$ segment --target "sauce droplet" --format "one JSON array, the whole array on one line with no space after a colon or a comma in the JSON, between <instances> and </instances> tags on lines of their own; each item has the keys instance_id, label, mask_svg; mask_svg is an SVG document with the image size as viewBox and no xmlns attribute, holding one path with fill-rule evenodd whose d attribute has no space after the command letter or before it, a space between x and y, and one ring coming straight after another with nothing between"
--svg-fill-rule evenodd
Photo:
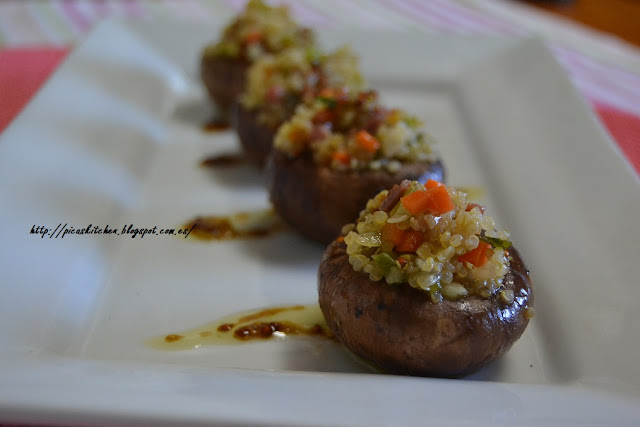
<instances>
[{"instance_id":1,"label":"sauce droplet","mask_svg":"<svg viewBox=\"0 0 640 427\"><path fill-rule=\"evenodd\" d=\"M221 154L209 156L203 159L200 163L200 167L213 168L226 168L241 165L249 163L248 162L245 156L239 153L227 153L225 154Z\"/></svg>"},{"instance_id":2,"label":"sauce droplet","mask_svg":"<svg viewBox=\"0 0 640 427\"><path fill-rule=\"evenodd\" d=\"M230 128L230 124L228 119L224 117L214 117L209 120L201 127L204 132L213 132L222 131L226 130Z\"/></svg>"},{"instance_id":3,"label":"sauce droplet","mask_svg":"<svg viewBox=\"0 0 640 427\"><path fill-rule=\"evenodd\" d=\"M170 334L165 337L165 341L169 343L172 342L178 341L183 338L183 336L176 334Z\"/></svg>"},{"instance_id":4,"label":"sauce droplet","mask_svg":"<svg viewBox=\"0 0 640 427\"><path fill-rule=\"evenodd\" d=\"M243 212L237 213L227 216L199 216L184 224L185 229L192 229L191 235L202 240L225 240L237 238L262 237L284 229L284 226L277 214L271 209L252 212Z\"/></svg>"},{"instance_id":5,"label":"sauce droplet","mask_svg":"<svg viewBox=\"0 0 640 427\"><path fill-rule=\"evenodd\" d=\"M217 329L218 331L223 332L227 332L233 329L234 325L229 323L227 323L220 325Z\"/></svg>"},{"instance_id":6,"label":"sauce droplet","mask_svg":"<svg viewBox=\"0 0 640 427\"><path fill-rule=\"evenodd\" d=\"M275 307L251 311L228 316L197 328L176 334L171 334L150 339L147 344L154 348L162 350L182 350L198 348L204 345L229 345L240 344L253 341L294 336L315 336L333 339L333 338L318 304Z\"/></svg>"}]
</instances>

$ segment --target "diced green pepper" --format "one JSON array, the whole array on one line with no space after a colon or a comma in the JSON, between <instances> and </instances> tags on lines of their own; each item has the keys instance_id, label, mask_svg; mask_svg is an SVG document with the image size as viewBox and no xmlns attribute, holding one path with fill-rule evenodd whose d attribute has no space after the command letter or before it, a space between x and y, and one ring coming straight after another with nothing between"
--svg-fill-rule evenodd
<instances>
[{"instance_id":1,"label":"diced green pepper","mask_svg":"<svg viewBox=\"0 0 640 427\"><path fill-rule=\"evenodd\" d=\"M422 122L417 118L413 116L409 116L407 115L402 119L409 127L414 129L419 127L422 126Z\"/></svg>"},{"instance_id":2,"label":"diced green pepper","mask_svg":"<svg viewBox=\"0 0 640 427\"><path fill-rule=\"evenodd\" d=\"M317 99L325 104L327 108L332 109L336 107L337 106L337 102L335 99L326 97L318 96L318 98Z\"/></svg>"},{"instance_id":3,"label":"diced green pepper","mask_svg":"<svg viewBox=\"0 0 640 427\"><path fill-rule=\"evenodd\" d=\"M372 259L374 260L376 264L385 275L388 274L391 268L396 266L395 260L387 253L382 252L378 254L372 255Z\"/></svg>"},{"instance_id":4,"label":"diced green pepper","mask_svg":"<svg viewBox=\"0 0 640 427\"><path fill-rule=\"evenodd\" d=\"M489 244L494 248L501 248L506 250L510 247L512 243L510 241L497 238L488 237L483 235L479 235L478 238L482 241Z\"/></svg>"},{"instance_id":5,"label":"diced green pepper","mask_svg":"<svg viewBox=\"0 0 640 427\"><path fill-rule=\"evenodd\" d=\"M306 53L307 61L312 64L320 64L324 59L326 55L324 55L322 51L315 47L310 47L306 49Z\"/></svg>"}]
</instances>

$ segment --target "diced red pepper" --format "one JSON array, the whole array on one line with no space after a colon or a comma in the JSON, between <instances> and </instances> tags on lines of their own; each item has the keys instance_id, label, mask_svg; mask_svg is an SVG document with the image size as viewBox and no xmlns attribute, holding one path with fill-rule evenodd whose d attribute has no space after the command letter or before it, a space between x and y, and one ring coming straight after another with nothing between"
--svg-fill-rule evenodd
<instances>
[{"instance_id":1,"label":"diced red pepper","mask_svg":"<svg viewBox=\"0 0 640 427\"><path fill-rule=\"evenodd\" d=\"M484 213L486 209L487 208L483 206L475 203L469 203L466 208L465 211L470 211L474 208L476 207L479 208L480 212L483 213Z\"/></svg>"},{"instance_id":2,"label":"diced red pepper","mask_svg":"<svg viewBox=\"0 0 640 427\"><path fill-rule=\"evenodd\" d=\"M333 152L331 158L341 164L348 165L350 164L351 159L349 155L346 151L342 150L338 150L334 152Z\"/></svg>"}]
</instances>

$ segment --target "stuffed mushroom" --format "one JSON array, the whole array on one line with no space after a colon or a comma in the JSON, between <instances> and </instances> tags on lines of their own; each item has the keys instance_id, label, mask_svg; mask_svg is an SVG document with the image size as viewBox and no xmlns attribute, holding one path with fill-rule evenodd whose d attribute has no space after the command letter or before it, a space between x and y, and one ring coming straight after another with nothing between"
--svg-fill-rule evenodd
<instances>
[{"instance_id":1,"label":"stuffed mushroom","mask_svg":"<svg viewBox=\"0 0 640 427\"><path fill-rule=\"evenodd\" d=\"M518 251L512 246L507 231L496 229L493 219L485 213L484 207L468 202L465 193L431 180L423 184L405 181L388 191L384 190L368 202L357 223L345 226L344 234L329 245L320 264L318 276L319 302L328 325L337 338L349 350L387 372L423 376L456 377L473 372L504 354L523 333L533 313L533 291L529 273Z\"/></svg>"},{"instance_id":2,"label":"stuffed mushroom","mask_svg":"<svg viewBox=\"0 0 640 427\"><path fill-rule=\"evenodd\" d=\"M326 55L314 48L293 48L274 55L265 55L253 64L248 73L246 88L232 112L231 121L238 135L244 151L250 161L258 167L262 167L272 147L275 134L279 126L291 117L299 103L310 103L318 93L328 88L339 88L356 92L364 88L365 81L358 68L358 59L348 47L343 47Z\"/></svg>"},{"instance_id":3,"label":"stuffed mushroom","mask_svg":"<svg viewBox=\"0 0 640 427\"><path fill-rule=\"evenodd\" d=\"M206 47L203 52L201 59L201 78L211 98L221 111L226 113L245 87L246 74L251 64L265 54L278 52L294 47L308 48L315 45L314 35L311 30L299 26L290 16L286 6L271 7L260 0L250 0L241 14L226 27L219 41Z\"/></svg>"},{"instance_id":4,"label":"stuffed mushroom","mask_svg":"<svg viewBox=\"0 0 640 427\"><path fill-rule=\"evenodd\" d=\"M380 191L406 179L425 182L429 179L443 180L444 172L432 139L424 130L419 120L400 110L384 108L378 101L377 93L373 91L353 93L332 89L322 91L312 105L300 105L291 119L279 128L266 167L267 184L272 204L284 221L311 239L327 244L339 234L344 224L353 222L368 199Z\"/></svg>"}]
</instances>

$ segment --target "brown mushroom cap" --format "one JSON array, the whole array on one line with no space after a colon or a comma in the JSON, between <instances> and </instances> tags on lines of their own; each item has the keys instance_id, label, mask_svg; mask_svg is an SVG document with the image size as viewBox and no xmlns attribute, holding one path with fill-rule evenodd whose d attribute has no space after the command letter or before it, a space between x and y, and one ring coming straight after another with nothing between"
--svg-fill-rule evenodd
<instances>
[{"instance_id":1,"label":"brown mushroom cap","mask_svg":"<svg viewBox=\"0 0 640 427\"><path fill-rule=\"evenodd\" d=\"M210 56L203 56L201 60L201 77L209 95L218 107L224 112L228 112L235 101L244 90L246 82L246 74L250 64L246 59L238 58L240 59Z\"/></svg>"},{"instance_id":2,"label":"brown mushroom cap","mask_svg":"<svg viewBox=\"0 0 640 427\"><path fill-rule=\"evenodd\" d=\"M254 165L258 167L263 167L272 148L275 135L277 129L269 126L261 122L258 118L260 114L260 110L250 110L244 107L241 102L237 102L232 109L231 119L233 128L235 129L244 152L248 160Z\"/></svg>"},{"instance_id":3,"label":"brown mushroom cap","mask_svg":"<svg viewBox=\"0 0 640 427\"><path fill-rule=\"evenodd\" d=\"M429 179L444 181L444 171L441 161L403 163L399 171L393 173L386 170L341 171L316 165L308 154L293 158L274 148L269 156L266 167L267 185L274 208L283 220L309 238L327 244L339 235L344 225L355 221L368 200L384 189L389 188L405 179L416 180L424 183Z\"/></svg>"},{"instance_id":4,"label":"brown mushroom cap","mask_svg":"<svg viewBox=\"0 0 640 427\"><path fill-rule=\"evenodd\" d=\"M390 285L383 281L374 283L365 273L355 271L349 262L345 244L334 241L325 251L319 268L318 279L319 303L329 327L340 342L349 350L380 368L391 373L425 376L456 377L473 372L504 354L519 338L528 324L525 309L533 304L532 287L528 271L516 249L509 248L510 269L504 279L504 288L514 290L515 300L511 305L504 304L496 294L488 299L473 295L457 301L431 302L427 293L410 287L406 284Z\"/></svg>"}]
</instances>

